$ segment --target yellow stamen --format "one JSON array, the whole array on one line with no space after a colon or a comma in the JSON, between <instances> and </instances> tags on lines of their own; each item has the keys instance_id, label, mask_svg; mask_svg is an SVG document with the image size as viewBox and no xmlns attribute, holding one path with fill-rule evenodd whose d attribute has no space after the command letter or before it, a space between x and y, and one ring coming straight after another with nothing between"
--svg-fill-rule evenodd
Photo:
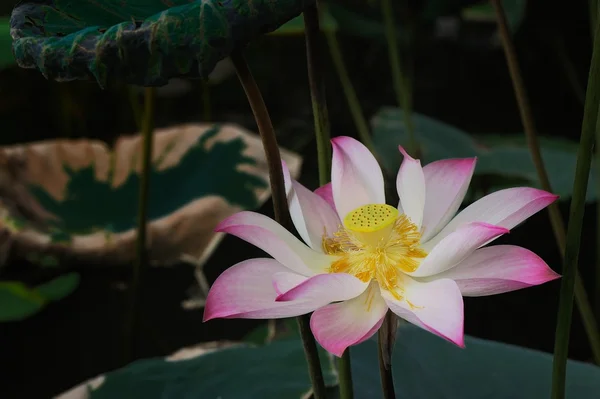
<instances>
[{"instance_id":1,"label":"yellow stamen","mask_svg":"<svg viewBox=\"0 0 600 399\"><path fill-rule=\"evenodd\" d=\"M329 272L334 273L348 273L365 282L375 279L383 289L389 290L397 299L402 299L401 280L403 272L411 272L416 270L427 253L420 248L420 234L417 227L403 214L399 214L398 210L385 204L372 204L358 208L347 215L344 219L344 225L330 237L324 235L322 244L325 253L340 256L338 260L331 264Z\"/></svg>"}]
</instances>

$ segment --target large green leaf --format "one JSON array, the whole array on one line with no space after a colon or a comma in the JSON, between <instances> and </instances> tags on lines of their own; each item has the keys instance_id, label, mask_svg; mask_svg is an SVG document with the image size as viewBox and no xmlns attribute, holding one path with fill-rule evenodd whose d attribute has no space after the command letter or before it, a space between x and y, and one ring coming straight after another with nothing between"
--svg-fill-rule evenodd
<instances>
[{"instance_id":1,"label":"large green leaf","mask_svg":"<svg viewBox=\"0 0 600 399\"><path fill-rule=\"evenodd\" d=\"M76 273L69 273L36 287L37 292L45 298L49 300L56 301L62 299L72 293L78 286L81 277Z\"/></svg>"},{"instance_id":2,"label":"large green leaf","mask_svg":"<svg viewBox=\"0 0 600 399\"><path fill-rule=\"evenodd\" d=\"M297 398L308 390L309 382L301 343L297 340L280 340L261 347L236 347L206 354L187 360L166 362L162 359L143 360L131 364L123 369L108 373L98 388L91 389L90 399L119 398L169 399L182 398ZM466 336L466 349L461 349L428 332L410 325L402 325L393 356L394 378L398 387L398 399L438 399L453 398L468 399L545 398L549 396L552 360L549 354ZM351 349L356 399L381 398L376 342L371 339ZM600 369L592 365L569 360L567 380L567 395L573 398L593 398L600 389ZM335 382L327 359L321 355L327 384Z\"/></svg>"},{"instance_id":3,"label":"large green leaf","mask_svg":"<svg viewBox=\"0 0 600 399\"><path fill-rule=\"evenodd\" d=\"M48 78L62 81L94 78L102 86L114 79L136 84L153 86L166 84L169 78L179 76L207 78L217 62L230 54L234 48L241 47L261 34L271 32L300 13L305 6L315 0L231 0L227 1L215 0L106 0L102 1L82 0L31 0L21 2L12 12L11 25L16 59L21 67L38 69Z\"/></svg>"},{"instance_id":4,"label":"large green leaf","mask_svg":"<svg viewBox=\"0 0 600 399\"><path fill-rule=\"evenodd\" d=\"M526 11L527 0L503 0L503 5L509 29L511 33L515 33L521 25L524 19ZM461 14L464 19L473 21L490 23L491 24L496 24L496 18L494 9L489 1L482 1L482 2L462 10Z\"/></svg>"},{"instance_id":5,"label":"large green leaf","mask_svg":"<svg viewBox=\"0 0 600 399\"><path fill-rule=\"evenodd\" d=\"M68 273L36 287L31 288L20 282L14 281L8 281L0 282L0 322L12 321L16 321L24 319L38 312L51 301L57 301L69 295L76 289L79 283L79 275L76 273Z\"/></svg>"},{"instance_id":6,"label":"large green leaf","mask_svg":"<svg viewBox=\"0 0 600 399\"><path fill-rule=\"evenodd\" d=\"M495 190L508 187L527 185L542 188L523 134L482 135L472 136L457 128L417 113L413 113L412 117L416 132L416 137L420 147L423 165L441 159L478 156L478 162L474 174L485 176L491 186L487 189ZM387 107L380 110L372 120L374 144L387 170L397 170L401 161L401 156L397 148L398 144L408 148L410 144L403 114L400 109ZM564 199L570 198L577 156L577 143L562 139L540 137L541 152L548 172L553 191ZM595 201L599 194L593 190L588 190L587 201ZM596 172L594 164L589 178L594 178Z\"/></svg>"},{"instance_id":7,"label":"large green leaf","mask_svg":"<svg viewBox=\"0 0 600 399\"><path fill-rule=\"evenodd\" d=\"M14 236L13 256L50 267L59 263L125 264L133 260L137 220L137 203L141 165L141 135L120 136L112 148L97 140L50 140L1 148L8 157L17 156L27 174L11 183L14 201L28 212L16 213L13 208L6 209L2 221ZM159 263L176 261L183 256L202 264L217 246L222 237L214 229L223 219L237 212L258 207L269 198L268 168L260 137L236 125L186 124L155 130L151 168L148 217L149 255L151 261ZM295 178L299 175L301 160L299 156L282 148L281 155ZM37 231L34 235L18 234L25 229ZM27 245L19 245L24 239Z\"/></svg>"},{"instance_id":8,"label":"large green leaf","mask_svg":"<svg viewBox=\"0 0 600 399\"><path fill-rule=\"evenodd\" d=\"M474 139L466 133L452 126L420 114L412 113L412 120L415 127L417 141L419 142L423 164L446 158L469 157L479 155ZM410 142L408 132L405 125L403 114L400 109L391 107L384 107L372 118L373 140L377 151L381 156L387 170L397 170L402 158L398 149L398 144L410 149Z\"/></svg>"},{"instance_id":9,"label":"large green leaf","mask_svg":"<svg viewBox=\"0 0 600 399\"><path fill-rule=\"evenodd\" d=\"M327 7L339 27L339 30L345 34L371 39L385 40L385 27L382 21L379 13L362 13L358 10L336 3L332 3ZM396 31L397 37L402 37L402 29L397 25Z\"/></svg>"},{"instance_id":10,"label":"large green leaf","mask_svg":"<svg viewBox=\"0 0 600 399\"><path fill-rule=\"evenodd\" d=\"M393 355L394 379L398 388L398 399L435 399L456 398L465 399L548 398L550 394L552 367L552 355L514 346L467 336L465 338L465 349L461 349L425 331L410 325L403 325L400 329ZM352 350L353 368L353 375L361 377L354 380L357 398L369 398L380 397L379 378L377 364L377 345L372 339ZM569 361L567 376L567 398L594 398L600 390L600 368L577 361Z\"/></svg>"},{"instance_id":11,"label":"large green leaf","mask_svg":"<svg viewBox=\"0 0 600 399\"><path fill-rule=\"evenodd\" d=\"M160 171L160 161L173 146L167 146L164 153L152 166L148 214L149 220L156 220L169 214L196 199L211 195L217 195L224 198L230 203L246 209L255 207L259 204L254 191L258 188L267 188L267 181L243 170L256 164L256 159L244 155L247 144L240 138L227 141L219 141L220 126L216 126L199 138L195 145L189 148L176 166ZM64 200L57 199L41 187L33 186L32 191L42 206L48 211L60 217L52 223L55 228L55 236L62 235L83 234L101 230L113 233L126 231L136 226L137 208L137 195L140 175L134 172L129 173L124 183L114 188L112 180L97 180L95 164L76 170L65 168L69 176ZM102 199L101 207L97 200Z\"/></svg>"},{"instance_id":12,"label":"large green leaf","mask_svg":"<svg viewBox=\"0 0 600 399\"><path fill-rule=\"evenodd\" d=\"M268 399L299 398L311 388L302 345L299 340L282 340L263 347L250 347L244 346L225 349L187 360L175 361L166 361L162 359L152 359L135 362L125 368L108 374L103 384L97 389L91 391L90 399L110 399L123 398L132 399L229 398L253 398ZM326 355L321 352L321 360L326 383L335 383L335 378Z\"/></svg>"},{"instance_id":13,"label":"large green leaf","mask_svg":"<svg viewBox=\"0 0 600 399\"><path fill-rule=\"evenodd\" d=\"M524 138L524 134L504 134L500 135L477 135L477 141L483 145L480 150L476 173L495 175L511 178L525 179L532 185L541 189L541 184L538 178L536 170ZM540 137L540 143L542 156L551 184L554 193L566 198L571 197L576 165L578 144L569 140L558 138ZM586 201L596 201L598 194L595 189L589 188ZM593 181L596 171L593 163L590 173L590 181Z\"/></svg>"},{"instance_id":14,"label":"large green leaf","mask_svg":"<svg viewBox=\"0 0 600 399\"><path fill-rule=\"evenodd\" d=\"M9 19L5 17L1 17L0 20L0 69L15 65L16 62L12 52L12 40L10 34L10 28Z\"/></svg>"},{"instance_id":15,"label":"large green leaf","mask_svg":"<svg viewBox=\"0 0 600 399\"><path fill-rule=\"evenodd\" d=\"M303 35L305 30L304 27L304 17L301 15L287 22L275 31L270 33L270 35L281 36L290 36ZM320 11L320 27L322 31L329 32L335 32L338 28L337 22L329 12L326 6L325 9Z\"/></svg>"}]
</instances>

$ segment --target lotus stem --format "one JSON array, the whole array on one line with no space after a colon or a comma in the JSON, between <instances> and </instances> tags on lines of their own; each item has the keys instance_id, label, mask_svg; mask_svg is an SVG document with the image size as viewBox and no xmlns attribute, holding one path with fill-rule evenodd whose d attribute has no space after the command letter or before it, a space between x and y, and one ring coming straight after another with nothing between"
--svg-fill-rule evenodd
<instances>
[{"instance_id":1,"label":"lotus stem","mask_svg":"<svg viewBox=\"0 0 600 399\"><path fill-rule=\"evenodd\" d=\"M552 193L550 182L542 158L536 130L529 102L520 70L514 46L508 30L507 23L501 0L491 0L495 10L499 31L521 116L529 149L543 189ZM567 274L566 282L569 282L568 273L573 273L575 298L585 327L596 364L600 364L600 334L598 330L596 321L581 278L577 272L577 262L573 264L574 271L568 270L563 270L563 286L566 281L564 275ZM548 208L551 224L560 253L564 260L565 267L567 267L566 247L567 237L561 213L557 203L553 203ZM597 109L596 104L591 112L589 108L590 95L595 96L593 89L587 93L586 102L586 110L584 116L584 127L587 119L593 116L591 129L593 133ZM593 70L591 69L588 87L593 88L591 79ZM582 130L581 144L584 139L584 131ZM574 202L575 196L575 190L572 197ZM573 209L573 201L570 208Z\"/></svg>"},{"instance_id":2,"label":"lotus stem","mask_svg":"<svg viewBox=\"0 0 600 399\"><path fill-rule=\"evenodd\" d=\"M328 183L330 179L330 164L331 154L329 117L326 100L325 79L321 54L320 37L321 33L317 3L317 2L306 7L303 14L304 18L307 59L309 81L317 147L317 154L320 185Z\"/></svg>"},{"instance_id":3,"label":"lotus stem","mask_svg":"<svg viewBox=\"0 0 600 399\"><path fill-rule=\"evenodd\" d=\"M553 368L552 389L551 398L556 399L563 399L565 394L567 359L572 316L574 290L576 285L577 267L585 206L585 202L594 141L594 131L600 129L600 124L596 123L595 130L592 120L597 119L599 102L597 94L589 94L595 91L593 86L589 86L591 89L586 97L586 108L584 112L584 119L578 153L574 185L567 236L567 240L564 263L555 340ZM600 83L597 78L593 79L592 75L600 75L600 60L595 49L590 72L590 85L594 79L596 84ZM594 104L597 108L591 111L588 105ZM596 40L600 39L597 35Z\"/></svg>"},{"instance_id":4,"label":"lotus stem","mask_svg":"<svg viewBox=\"0 0 600 399\"><path fill-rule=\"evenodd\" d=\"M280 154L274 129L267 109L259 89L240 50L234 50L230 56L238 77L243 87L254 115L262 141L268 164L274 211L276 221L285 227L289 227L289 212L285 188ZM308 366L315 399L325 399L325 387L316 343L310 329L308 315L302 315L297 318Z\"/></svg>"},{"instance_id":5,"label":"lotus stem","mask_svg":"<svg viewBox=\"0 0 600 399\"><path fill-rule=\"evenodd\" d=\"M142 110L138 101L138 92L136 91L134 86L129 85L125 85L125 89L127 92L127 94L132 113L132 117L133 117L136 129L141 131L142 127L142 121L143 115Z\"/></svg>"},{"instance_id":6,"label":"lotus stem","mask_svg":"<svg viewBox=\"0 0 600 399\"><path fill-rule=\"evenodd\" d=\"M333 63L340 80L348 106L360 139L379 160L371 135L369 127L367 122L356 91L349 76L337 38L335 32L326 31L325 35L327 39Z\"/></svg>"},{"instance_id":7,"label":"lotus stem","mask_svg":"<svg viewBox=\"0 0 600 399\"><path fill-rule=\"evenodd\" d=\"M389 59L392 75L394 89L398 105L402 108L404 122L409 138L410 153L415 157L419 157L419 147L412 118L412 105L411 90L402 69L398 47L392 3L392 0L381 0L381 9L385 27L385 32L387 43Z\"/></svg>"},{"instance_id":8,"label":"lotus stem","mask_svg":"<svg viewBox=\"0 0 600 399\"><path fill-rule=\"evenodd\" d=\"M308 76L313 114L317 147L317 155L320 187L324 185L330 181L330 162L331 156L329 115L326 100L325 79L320 42L321 31L319 18L318 1L306 7L303 13L305 32ZM345 352L339 361L339 372L340 394L341 399L351 399L353 395L352 379L349 352ZM303 320L304 326L300 326L301 330L305 329L310 335L309 322L308 318ZM325 397L325 391L319 392L319 397ZM314 397L317 398L317 392L313 389Z\"/></svg>"},{"instance_id":9,"label":"lotus stem","mask_svg":"<svg viewBox=\"0 0 600 399\"><path fill-rule=\"evenodd\" d=\"M145 88L144 107L144 111L142 123L142 168L141 172L138 196L138 223L136 243L136 248L131 288L130 307L130 314L127 322L126 339L126 359L129 361L133 360L135 353L134 354L135 341L140 325L140 313L139 308L141 301L144 270L148 264L147 247L147 221L148 199L152 157L154 121L154 110L156 93L156 89L152 87Z\"/></svg>"},{"instance_id":10,"label":"lotus stem","mask_svg":"<svg viewBox=\"0 0 600 399\"><path fill-rule=\"evenodd\" d=\"M388 311L385 317L384 323L383 323L378 332L378 348L380 376L384 399L394 399L396 398L391 365L391 355L392 349L388 343L390 338L387 333L393 330L395 334L396 329L392 327L392 323L396 323L395 315Z\"/></svg>"},{"instance_id":11,"label":"lotus stem","mask_svg":"<svg viewBox=\"0 0 600 399\"><path fill-rule=\"evenodd\" d=\"M595 28L597 23L598 15L598 0L588 0L589 10L590 16L589 14L590 30L592 38L594 38L595 34Z\"/></svg>"}]
</instances>

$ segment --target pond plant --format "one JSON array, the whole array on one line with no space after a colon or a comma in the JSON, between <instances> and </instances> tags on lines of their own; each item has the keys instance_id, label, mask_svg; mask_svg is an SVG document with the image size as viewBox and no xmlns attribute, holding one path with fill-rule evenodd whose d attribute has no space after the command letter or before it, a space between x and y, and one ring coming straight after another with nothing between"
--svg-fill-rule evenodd
<instances>
[{"instance_id":1,"label":"pond plant","mask_svg":"<svg viewBox=\"0 0 600 399\"><path fill-rule=\"evenodd\" d=\"M411 71L402 55L408 55L418 29L405 17L400 31L397 27L398 7L392 0L378 0L381 23L373 25L365 15L350 18L386 43L392 85L398 107L380 110L369 127L335 35L350 14L339 3L310 0L255 0L103 1L28 0L20 2L12 12L11 29L15 58L20 67L38 69L46 78L59 81L92 80L105 87L114 82L145 86L145 104L142 123L143 145L139 187L136 259L131 285L130 312L124 342L126 363L136 359L133 347L139 333L139 297L148 260L147 224L152 162L156 88L176 77L206 79L219 61L229 58L250 105L262 142L269 173L274 219L253 211L241 211L223 219L215 230L242 238L272 256L247 259L226 269L214 282L206 299L203 320L242 318L269 320L296 317L296 323L273 323L258 344L237 343L201 348L193 355L134 361L125 367L84 383L71 392L82 398L178 398L182 397L289 398L450 398L513 397L593 398L600 390L600 368L567 359L574 298L582 317L595 364L600 364L600 334L577 267L586 200L597 199L587 189L589 177L595 178L592 159L600 102L600 32L597 18L592 18L593 46L580 140L575 152L549 146L538 136L511 34L520 19L518 1L491 0L487 7L470 8L470 15L492 15L506 58L525 133L521 143L476 143L461 131L413 112ZM298 182L282 160L277 136L267 107L243 53L246 45L259 36L285 28L304 34L316 149L319 183L314 191ZM543 284L561 277L561 288L553 356L526 349L465 336L463 296L495 295ZM488 245L542 210L547 209L564 265L555 271L540 256L518 245ZM326 93L325 42L331 56L360 140L340 134L333 138ZM560 180L548 173L550 156L569 160L572 174ZM457 9L460 2L429 1L421 12L423 18ZM561 180L560 194L571 199L568 227L564 226L552 184ZM469 187L478 175L501 177L483 191ZM62 295L51 295L43 301L60 299ZM473 202L461 210L464 199ZM505 8L515 11L507 18ZM283 324L289 331L280 335Z\"/></svg>"}]
</instances>

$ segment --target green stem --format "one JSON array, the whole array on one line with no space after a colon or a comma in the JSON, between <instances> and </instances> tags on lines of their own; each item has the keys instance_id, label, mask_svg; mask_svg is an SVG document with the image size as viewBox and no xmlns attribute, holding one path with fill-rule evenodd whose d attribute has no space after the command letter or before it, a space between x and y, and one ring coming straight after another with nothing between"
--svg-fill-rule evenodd
<instances>
[{"instance_id":1,"label":"green stem","mask_svg":"<svg viewBox=\"0 0 600 399\"><path fill-rule=\"evenodd\" d=\"M531 110L518 63L516 52L509 33L506 19L502 5L501 0L491 0L496 12L496 16L500 35L519 108L529 149L543 189L552 193L550 182L543 161ZM574 277L576 281L575 288L575 297L593 353L596 364L600 364L600 336L595 318L580 276L576 273ZM566 245L566 237L564 223L557 203L553 203L548 208L551 224L561 256L565 257ZM592 122L595 123L595 114ZM586 98L586 110L588 106Z\"/></svg>"},{"instance_id":2,"label":"green stem","mask_svg":"<svg viewBox=\"0 0 600 399\"><path fill-rule=\"evenodd\" d=\"M138 335L140 314L139 309L142 293L142 287L144 275L144 270L148 263L147 254L147 220L148 198L151 169L153 141L154 119L154 107L155 103L156 89L152 87L145 88L145 95L144 114L142 122L142 168L139 187L138 198L138 227L136 243L136 250L131 288L130 311L127 330L126 331L126 342L128 349L126 356L129 361L133 360L135 340Z\"/></svg>"},{"instance_id":3,"label":"green stem","mask_svg":"<svg viewBox=\"0 0 600 399\"><path fill-rule=\"evenodd\" d=\"M320 40L321 31L319 18L318 1L304 9L303 16L304 20L308 75L311 97L317 147L317 155L320 187L326 184L330 181L330 161L331 157L329 116L327 108L324 69L322 63ZM340 399L352 399L353 393L350 358L348 349L340 360L339 380L340 384ZM317 385L313 378L313 398L325 398L325 385L318 385L322 391L317 391ZM301 331L305 330L306 335L312 337L309 326L308 315L301 325ZM320 377L320 384L322 384L322 375Z\"/></svg>"},{"instance_id":4,"label":"green stem","mask_svg":"<svg viewBox=\"0 0 600 399\"><path fill-rule=\"evenodd\" d=\"M577 264L578 260L589 172L590 171L595 134L600 128L598 117L600 102L600 48L600 30L596 25L594 32L593 50L590 68L579 148L578 152L572 200L571 204L562 281L555 341L552 388L552 399L561 399L565 397L565 385L569 338L571 325L574 289L577 285Z\"/></svg>"},{"instance_id":5,"label":"green stem","mask_svg":"<svg viewBox=\"0 0 600 399\"><path fill-rule=\"evenodd\" d=\"M582 131L578 153L572 201L571 205L563 272L555 340L552 387L552 399L561 399L565 397L565 384L569 341L572 318L573 298L576 281L578 260L585 205L585 199L592 156L592 151L594 140L594 129L586 125L586 119L597 118L598 108L593 112L584 112L584 127ZM587 95L586 106L591 96ZM600 124L596 125L596 130L600 129Z\"/></svg>"},{"instance_id":6,"label":"green stem","mask_svg":"<svg viewBox=\"0 0 600 399\"><path fill-rule=\"evenodd\" d=\"M309 84L310 88L317 146L317 154L320 184L321 186L329 182L330 178L330 161L331 157L330 134L330 127L329 118L326 101L325 78L323 69L319 37L321 33L317 3L306 7L303 14L304 18L306 46Z\"/></svg>"},{"instance_id":7,"label":"green stem","mask_svg":"<svg viewBox=\"0 0 600 399\"><path fill-rule=\"evenodd\" d=\"M321 368L317 345L310 329L310 315L297 316L297 320L304 347L305 356L307 361L312 387L313 394L312 399L326 399L326 390Z\"/></svg>"},{"instance_id":8,"label":"green stem","mask_svg":"<svg viewBox=\"0 0 600 399\"><path fill-rule=\"evenodd\" d=\"M598 15L598 0L588 0L589 8L589 14L590 30L592 38L593 38L595 34L594 30L597 25L596 26Z\"/></svg>"},{"instance_id":9,"label":"green stem","mask_svg":"<svg viewBox=\"0 0 600 399\"><path fill-rule=\"evenodd\" d=\"M381 0L381 9L385 26L385 31L388 48L389 59L394 87L398 105L402 108L404 122L409 136L410 152L413 156L418 157L419 153L419 149L412 117L412 103L410 86L403 73L398 48L399 47L397 39L392 4L392 0Z\"/></svg>"},{"instance_id":10,"label":"green stem","mask_svg":"<svg viewBox=\"0 0 600 399\"><path fill-rule=\"evenodd\" d=\"M267 109L259 89L240 50L234 50L230 56L239 79L244 89L255 118L265 151L269 172L275 219L279 223L285 227L289 227L289 213L283 175L281 158L274 129ZM302 315L297 318L300 332L303 342L315 399L325 399L325 387L316 342L311 332L308 315Z\"/></svg>"},{"instance_id":11,"label":"green stem","mask_svg":"<svg viewBox=\"0 0 600 399\"><path fill-rule=\"evenodd\" d=\"M128 97L136 128L136 129L141 130L142 128L142 110L138 101L138 94L134 87L130 85L126 85L125 88L126 88Z\"/></svg>"},{"instance_id":12,"label":"green stem","mask_svg":"<svg viewBox=\"0 0 600 399\"><path fill-rule=\"evenodd\" d=\"M384 399L394 399L396 398L392 372L391 357L392 345L390 345L390 339L389 332L392 331L395 333L396 329L392 327L392 323L396 323L395 317L389 310L385 317L384 323L378 332L378 348L380 376ZM396 339L394 335L392 339Z\"/></svg>"},{"instance_id":13,"label":"green stem","mask_svg":"<svg viewBox=\"0 0 600 399\"><path fill-rule=\"evenodd\" d=\"M352 381L351 360L349 346L344 352L338 362L339 377L339 381L340 399L353 399L354 397Z\"/></svg>"},{"instance_id":14,"label":"green stem","mask_svg":"<svg viewBox=\"0 0 600 399\"><path fill-rule=\"evenodd\" d=\"M342 86L346 100L359 135L362 142L368 147L371 152L374 152L375 148L370 134L370 130L362 109L361 105L347 70L336 34L330 31L325 32L329 47L331 56Z\"/></svg>"},{"instance_id":15,"label":"green stem","mask_svg":"<svg viewBox=\"0 0 600 399\"><path fill-rule=\"evenodd\" d=\"M596 316L600 319L600 242L600 201L596 201L597 216L596 221L596 234L597 234L595 278L595 304ZM592 35L594 32L595 24L598 18L598 0L589 0L590 6L590 21L593 23L592 28ZM596 149L595 155L596 165L600 165L600 130L596 129L595 135ZM596 190L600 196L600 174L596 174L595 178ZM595 41L593 44L598 45ZM600 363L596 363L600 365Z\"/></svg>"}]
</instances>

